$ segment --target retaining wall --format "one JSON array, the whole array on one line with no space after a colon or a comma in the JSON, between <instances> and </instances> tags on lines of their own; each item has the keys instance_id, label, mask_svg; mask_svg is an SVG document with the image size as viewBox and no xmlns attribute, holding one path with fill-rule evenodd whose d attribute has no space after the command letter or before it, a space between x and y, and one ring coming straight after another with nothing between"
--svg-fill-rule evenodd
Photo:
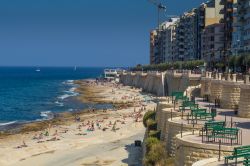
<instances>
[{"instance_id":1,"label":"retaining wall","mask_svg":"<svg viewBox=\"0 0 250 166\"><path fill-rule=\"evenodd\" d=\"M229 109L233 109L238 108L240 97L241 90L240 89L240 84L241 86L242 82L234 82L226 80L222 81L222 87L221 104L221 108Z\"/></svg>"},{"instance_id":2,"label":"retaining wall","mask_svg":"<svg viewBox=\"0 0 250 166\"><path fill-rule=\"evenodd\" d=\"M245 83L241 85L240 86L240 90L241 88L240 92L242 93L240 93L239 110L238 114L240 117L249 118L250 118L250 90L249 77L247 77Z\"/></svg>"},{"instance_id":3,"label":"retaining wall","mask_svg":"<svg viewBox=\"0 0 250 166\"><path fill-rule=\"evenodd\" d=\"M169 156L175 156L176 148L176 136L181 133L181 129L182 127L182 131L185 132L189 131L191 132L199 130L201 130L202 126L203 125L197 125L187 124L187 121L183 122L181 118L182 117L174 117L176 118L168 119L168 122L166 126L166 131L168 131L166 135L166 142L167 152Z\"/></svg>"},{"instance_id":4,"label":"retaining wall","mask_svg":"<svg viewBox=\"0 0 250 166\"><path fill-rule=\"evenodd\" d=\"M181 135L179 133L176 137L176 151L175 162L175 166L190 166L194 163L200 160L214 157L217 158L219 154L219 146L214 144L207 144L196 141L196 137L199 137L197 136L193 136L191 132L187 133L183 133L183 137L181 139ZM234 146L225 146L221 145L221 156L226 156L231 154L233 150ZM193 139L191 138L189 137L193 137Z\"/></svg>"}]
</instances>

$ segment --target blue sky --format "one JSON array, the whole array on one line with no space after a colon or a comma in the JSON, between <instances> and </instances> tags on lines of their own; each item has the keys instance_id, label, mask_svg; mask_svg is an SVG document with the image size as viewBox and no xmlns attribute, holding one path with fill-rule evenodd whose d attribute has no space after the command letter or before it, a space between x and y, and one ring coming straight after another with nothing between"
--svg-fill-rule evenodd
<instances>
[{"instance_id":1,"label":"blue sky","mask_svg":"<svg viewBox=\"0 0 250 166\"><path fill-rule=\"evenodd\" d=\"M0 66L96 66L132 66L138 64L147 64L149 61L149 31L156 26L157 20L157 15L156 8L147 0L0 0ZM199 5L204 0L166 0L162 2L168 6L167 15L178 15L183 12Z\"/></svg>"}]
</instances>

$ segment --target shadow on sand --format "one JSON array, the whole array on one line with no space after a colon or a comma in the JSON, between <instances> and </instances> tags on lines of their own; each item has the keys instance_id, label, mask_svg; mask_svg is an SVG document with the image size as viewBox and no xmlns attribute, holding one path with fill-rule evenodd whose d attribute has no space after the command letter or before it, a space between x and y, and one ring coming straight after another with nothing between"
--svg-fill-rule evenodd
<instances>
[{"instance_id":1,"label":"shadow on sand","mask_svg":"<svg viewBox=\"0 0 250 166\"><path fill-rule=\"evenodd\" d=\"M133 144L135 143L128 145L125 146L125 149L128 153L128 158L121 161L124 163L130 166L142 166L142 147L137 147Z\"/></svg>"}]
</instances>

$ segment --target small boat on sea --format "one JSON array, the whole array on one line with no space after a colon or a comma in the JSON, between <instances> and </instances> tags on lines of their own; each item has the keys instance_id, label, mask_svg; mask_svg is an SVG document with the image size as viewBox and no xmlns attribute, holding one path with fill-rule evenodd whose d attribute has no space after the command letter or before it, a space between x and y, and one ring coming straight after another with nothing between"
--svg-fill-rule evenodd
<instances>
[{"instance_id":1,"label":"small boat on sea","mask_svg":"<svg viewBox=\"0 0 250 166\"><path fill-rule=\"evenodd\" d=\"M40 69L38 68L37 67L36 72L40 72Z\"/></svg>"}]
</instances>

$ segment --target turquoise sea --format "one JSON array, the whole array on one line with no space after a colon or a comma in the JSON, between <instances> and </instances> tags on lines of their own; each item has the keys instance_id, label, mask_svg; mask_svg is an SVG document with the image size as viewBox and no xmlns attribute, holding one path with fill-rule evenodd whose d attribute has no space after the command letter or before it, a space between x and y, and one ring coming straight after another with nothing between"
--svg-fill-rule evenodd
<instances>
[{"instance_id":1,"label":"turquoise sea","mask_svg":"<svg viewBox=\"0 0 250 166\"><path fill-rule=\"evenodd\" d=\"M104 68L81 68L67 67L39 67L40 71L35 67L0 67L0 129L8 125L20 123L24 123L32 121L36 121L53 118L55 113L67 111L75 111L90 107L110 107L107 105L91 105L87 103L82 103L76 100L77 93L74 91L77 86L73 81L75 80L91 78L95 78L99 76L103 73Z\"/></svg>"}]
</instances>

